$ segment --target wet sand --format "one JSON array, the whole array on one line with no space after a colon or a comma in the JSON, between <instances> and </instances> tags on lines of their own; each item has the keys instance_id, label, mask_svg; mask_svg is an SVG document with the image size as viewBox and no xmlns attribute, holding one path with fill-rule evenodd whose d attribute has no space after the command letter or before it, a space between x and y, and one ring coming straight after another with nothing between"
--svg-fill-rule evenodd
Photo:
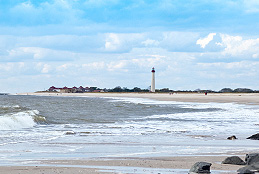
<instances>
[{"instance_id":1,"label":"wet sand","mask_svg":"<svg viewBox=\"0 0 259 174\"><path fill-rule=\"evenodd\" d=\"M4 166L0 167L0 173L7 173L14 174L18 173L23 174L39 174L46 173L50 174L59 173L69 174L78 173L118 173L119 170L123 174L125 168L129 169L136 173L152 173L150 172L143 172L148 169L157 169L157 171L164 169L168 169L168 171L175 169L184 169L185 173L189 170L194 163L201 161L212 163L211 170L217 173L227 174L236 173L235 171L244 166L232 165L225 165L220 163L227 157L237 155L244 159L245 153L239 154L222 154L194 156L166 157L154 158L155 157L143 158L109 158L89 159L67 160L41 160L30 163L30 166L22 165L24 166ZM18 95L30 95L53 96L77 96L100 97L127 97L146 98L164 101L193 102L205 103L209 102L228 103L250 104L257 105L259 104L259 94L210 94L206 95L202 94L192 94L188 93L174 94L140 93L86 93L80 94L62 93L64 94L56 93L24 93ZM176 171L171 171L171 173L179 173Z\"/></svg>"},{"instance_id":2,"label":"wet sand","mask_svg":"<svg viewBox=\"0 0 259 174\"><path fill-rule=\"evenodd\" d=\"M47 166L40 166L34 165L36 166L1 166L0 169L0 173L3 174L60 174L81 174L79 173L86 174L93 174L100 173L93 169L87 168L69 167L65 167Z\"/></svg>"},{"instance_id":3,"label":"wet sand","mask_svg":"<svg viewBox=\"0 0 259 174\"><path fill-rule=\"evenodd\" d=\"M0 173L17 174L17 173L24 174L52 174L61 173L65 174L88 173L101 173L99 174L108 173L116 173L130 171L136 173L150 173L155 171L159 172L164 173L178 173L177 170L174 172L174 169L185 169L180 171L188 172L192 165L196 162L201 161L208 162L212 163L211 169L214 173L227 174L236 173L234 172L243 166L222 164L220 163L228 156L182 156L180 157L171 157L149 158L111 158L113 159L105 158L96 159L64 160L50 160L34 161L35 165L31 164L28 166L0 166Z\"/></svg>"}]
</instances>

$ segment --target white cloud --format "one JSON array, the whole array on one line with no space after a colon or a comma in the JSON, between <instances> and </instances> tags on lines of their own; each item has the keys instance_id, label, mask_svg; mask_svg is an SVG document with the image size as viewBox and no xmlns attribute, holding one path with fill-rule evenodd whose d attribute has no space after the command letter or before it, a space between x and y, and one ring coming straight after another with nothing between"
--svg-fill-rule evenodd
<instances>
[{"instance_id":1,"label":"white cloud","mask_svg":"<svg viewBox=\"0 0 259 174\"><path fill-rule=\"evenodd\" d=\"M33 5L30 1L26 1L28 2L23 2L17 5L11 9L13 12L24 12L22 13L34 12L35 14L36 10Z\"/></svg>"},{"instance_id":2,"label":"white cloud","mask_svg":"<svg viewBox=\"0 0 259 174\"><path fill-rule=\"evenodd\" d=\"M124 34L118 33L106 33L105 36L104 47L104 51L109 52L128 52L134 48L135 47L140 47L143 45L141 44L145 38L146 41L146 34L144 33L122 33Z\"/></svg>"},{"instance_id":3,"label":"white cloud","mask_svg":"<svg viewBox=\"0 0 259 174\"><path fill-rule=\"evenodd\" d=\"M52 65L48 64L42 62L37 63L35 65L35 69L40 72L44 74L49 73L50 69L51 71L51 66Z\"/></svg>"},{"instance_id":4,"label":"white cloud","mask_svg":"<svg viewBox=\"0 0 259 174\"><path fill-rule=\"evenodd\" d=\"M255 89L258 89L256 84L258 83L257 76L258 78L259 72L259 62L251 61L241 61L239 62L233 62L227 63L223 62L209 63L198 63L197 66L198 71L197 74L199 77L204 79L204 81L209 81L220 89L224 87L230 87L234 88L243 87ZM212 82L216 80L216 83Z\"/></svg>"},{"instance_id":5,"label":"white cloud","mask_svg":"<svg viewBox=\"0 0 259 174\"><path fill-rule=\"evenodd\" d=\"M11 74L18 77L17 73L25 76L44 75L49 76L53 79L60 79L59 84L70 86L79 85L83 82L87 85L88 82L95 86L97 82L107 88L119 85L130 87L134 84L140 87L146 87L150 85L148 80L150 76L150 71L152 67L156 67L158 80L160 87L167 87L176 89L193 89L206 87L207 82L203 82L203 78L208 81L216 81L210 84L214 89L218 86L225 87L218 84L217 76L221 77L220 82L230 80L225 77L239 80L233 75L237 74L239 78L249 77L254 78L258 73L259 65L255 62L259 57L258 46L259 39L255 38L244 38L240 36L234 36L226 34L217 34L211 33L197 44L197 41L201 34L193 32L150 32L146 33L104 33L92 35L57 35L33 36L29 37L25 36L0 36L2 42L1 47L1 51L9 53L0 55L1 62L13 61L13 64L8 64L0 65L1 76L7 76L8 72L17 72ZM93 42L96 44L86 50L82 45ZM210 48L219 46L221 50L214 50ZM242 60L251 60L243 63ZM130 83L124 79L129 78ZM206 64L200 62L212 62ZM227 60L230 63L223 63ZM81 46L81 50L76 48ZM73 46L73 50L68 48ZM201 49L202 46L207 49ZM95 50L90 52L91 48ZM5 41L8 46L5 46Z\"/></svg>"},{"instance_id":6,"label":"white cloud","mask_svg":"<svg viewBox=\"0 0 259 174\"><path fill-rule=\"evenodd\" d=\"M147 47L150 46L158 46L159 45L159 41L150 39L148 39L144 41L141 43Z\"/></svg>"},{"instance_id":7,"label":"white cloud","mask_svg":"<svg viewBox=\"0 0 259 174\"><path fill-rule=\"evenodd\" d=\"M10 15L12 20L16 22L16 24L25 24L29 25L34 24L44 24L73 23L78 22L80 19L81 21L80 16L83 12L78 8L73 8L73 1L61 0L46 1L39 3L34 3L29 0L28 1L16 4L16 6L11 7L10 10Z\"/></svg>"},{"instance_id":8,"label":"white cloud","mask_svg":"<svg viewBox=\"0 0 259 174\"><path fill-rule=\"evenodd\" d=\"M224 34L221 34L222 41L221 45L226 48L224 50L222 53L224 55L229 55L237 57L248 58L252 58L250 57L256 58L255 55L257 55L259 52L259 38L255 39L249 39L245 40L240 36L232 36ZM241 56L246 56L244 57Z\"/></svg>"},{"instance_id":9,"label":"white cloud","mask_svg":"<svg viewBox=\"0 0 259 174\"><path fill-rule=\"evenodd\" d=\"M107 64L108 71L119 71L117 70L121 71L128 72L128 69L124 68L128 65L129 62L125 60L119 60L121 61L111 62Z\"/></svg>"},{"instance_id":10,"label":"white cloud","mask_svg":"<svg viewBox=\"0 0 259 174\"><path fill-rule=\"evenodd\" d=\"M105 41L105 50L110 51L115 51L121 46L121 42L117 34L111 33L107 35L107 37Z\"/></svg>"},{"instance_id":11,"label":"white cloud","mask_svg":"<svg viewBox=\"0 0 259 174\"><path fill-rule=\"evenodd\" d=\"M257 0L243 0L243 1L245 8L246 12L251 13L259 13L259 1Z\"/></svg>"},{"instance_id":12,"label":"white cloud","mask_svg":"<svg viewBox=\"0 0 259 174\"><path fill-rule=\"evenodd\" d=\"M14 63L3 63L5 64L0 64L0 71L12 71L14 66Z\"/></svg>"},{"instance_id":13,"label":"white cloud","mask_svg":"<svg viewBox=\"0 0 259 174\"><path fill-rule=\"evenodd\" d=\"M186 51L191 52L195 52L201 49L195 44L196 40L199 35L198 33L184 32L150 32L148 33L106 33L94 35L60 35L28 36L0 36L0 49L8 50L9 54L8 57L14 59L16 58L20 60L23 59L46 60L54 58L59 61L62 60L74 60L79 57L83 57L83 53L89 54L89 52L94 53L98 52L115 53L126 53L136 48L160 48L172 51L182 52Z\"/></svg>"},{"instance_id":14,"label":"white cloud","mask_svg":"<svg viewBox=\"0 0 259 174\"><path fill-rule=\"evenodd\" d=\"M140 67L150 67L157 66L164 63L165 62L164 60L164 56L156 55L144 55L148 57L149 58L144 58L132 59L132 62Z\"/></svg>"},{"instance_id":15,"label":"white cloud","mask_svg":"<svg viewBox=\"0 0 259 174\"><path fill-rule=\"evenodd\" d=\"M35 61L39 60L52 61L71 60L78 56L78 54L73 52L58 50L54 50L45 48L33 47L19 47L7 51L8 53L7 57L13 61L19 61L27 59L30 59Z\"/></svg>"},{"instance_id":16,"label":"white cloud","mask_svg":"<svg viewBox=\"0 0 259 174\"><path fill-rule=\"evenodd\" d=\"M202 47L200 48L205 48L206 46L207 45L212 41L214 36L217 34L215 33L210 33L207 37L197 40L196 44L200 45Z\"/></svg>"},{"instance_id":17,"label":"white cloud","mask_svg":"<svg viewBox=\"0 0 259 174\"><path fill-rule=\"evenodd\" d=\"M50 65L46 64L44 64L42 69L41 72L44 73L48 73L50 71L51 67Z\"/></svg>"},{"instance_id":18,"label":"white cloud","mask_svg":"<svg viewBox=\"0 0 259 174\"><path fill-rule=\"evenodd\" d=\"M255 53L257 54L253 54L252 57L255 58L259 58L259 54Z\"/></svg>"},{"instance_id":19,"label":"white cloud","mask_svg":"<svg viewBox=\"0 0 259 174\"><path fill-rule=\"evenodd\" d=\"M157 35L158 40L160 43L158 46L158 47L166 49L173 52L194 52L200 49L196 47L196 44L195 43L199 36L199 33L192 32L188 32L170 31L166 31L168 32L156 33L158 36ZM152 34L153 33L149 34L152 35Z\"/></svg>"},{"instance_id":20,"label":"white cloud","mask_svg":"<svg viewBox=\"0 0 259 174\"><path fill-rule=\"evenodd\" d=\"M102 61L100 62L94 62L86 64L83 64L82 67L86 69L95 70L100 70L105 68L106 66L106 64Z\"/></svg>"},{"instance_id":21,"label":"white cloud","mask_svg":"<svg viewBox=\"0 0 259 174\"><path fill-rule=\"evenodd\" d=\"M25 67L25 63L23 62L18 62L18 67L20 68L24 68Z\"/></svg>"},{"instance_id":22,"label":"white cloud","mask_svg":"<svg viewBox=\"0 0 259 174\"><path fill-rule=\"evenodd\" d=\"M69 66L69 64L62 64L64 65L57 66L56 69L58 71L65 71Z\"/></svg>"},{"instance_id":23,"label":"white cloud","mask_svg":"<svg viewBox=\"0 0 259 174\"><path fill-rule=\"evenodd\" d=\"M202 70L208 70L204 72L213 72L215 75L220 72L221 73L228 77L230 76L233 77L237 76L237 74L244 76L252 76L256 77L259 72L259 62L251 61L241 61L239 62L233 62L227 63L223 62L209 63L198 63L197 66Z\"/></svg>"},{"instance_id":24,"label":"white cloud","mask_svg":"<svg viewBox=\"0 0 259 174\"><path fill-rule=\"evenodd\" d=\"M26 74L28 72L27 65L23 62L12 62L4 63L0 62L0 77L3 76L11 77L16 76L18 75L16 74Z\"/></svg>"},{"instance_id":25,"label":"white cloud","mask_svg":"<svg viewBox=\"0 0 259 174\"><path fill-rule=\"evenodd\" d=\"M99 50L103 43L105 38L105 34L89 35L70 35L66 34L60 35L61 34L53 35L46 35L40 36L42 35L34 34L37 36L26 36L4 35L0 35L0 49L7 50L9 50L28 47L29 48L38 48L54 50L66 51L81 52L92 52L101 51ZM54 28L48 28L45 30L51 30ZM22 29L18 27L17 30L22 30ZM0 30L2 29L1 27ZM41 29L44 30L46 29ZM29 32L31 31L26 31Z\"/></svg>"}]
</instances>

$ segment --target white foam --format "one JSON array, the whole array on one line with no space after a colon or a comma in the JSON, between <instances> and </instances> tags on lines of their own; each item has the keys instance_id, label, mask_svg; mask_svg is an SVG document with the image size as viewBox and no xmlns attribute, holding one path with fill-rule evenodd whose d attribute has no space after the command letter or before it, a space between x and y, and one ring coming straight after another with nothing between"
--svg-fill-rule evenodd
<instances>
[{"instance_id":1,"label":"white foam","mask_svg":"<svg viewBox=\"0 0 259 174\"><path fill-rule=\"evenodd\" d=\"M116 123L116 125L111 125L114 126L121 127L120 131L124 133L135 135L141 134L158 133L173 132L171 133L184 132L190 132L190 135L201 135L220 136L224 137L231 134L235 134L248 135L252 133L259 127L254 125L259 124L258 120L258 116L259 110L258 106L237 104L233 103L191 103L168 101L158 101L149 99L137 98L131 98L109 97L111 99L110 102L119 102L139 104L148 105L177 105L177 107L184 108L197 109L196 111L190 112L176 113L156 115L152 115L144 117L136 117L135 119L121 123ZM111 129L113 135L115 133L115 129Z\"/></svg>"},{"instance_id":2,"label":"white foam","mask_svg":"<svg viewBox=\"0 0 259 174\"><path fill-rule=\"evenodd\" d=\"M150 99L142 98L138 98L120 97L104 97L102 98L112 99L108 102L119 102L130 103L148 105L177 105L181 107L182 108L201 109L218 108L220 109L229 108L240 106L241 106L243 107L247 105L244 105L232 103L213 103L215 102L207 103L203 103L187 102L169 101L162 101Z\"/></svg>"},{"instance_id":3,"label":"white foam","mask_svg":"<svg viewBox=\"0 0 259 174\"><path fill-rule=\"evenodd\" d=\"M40 112L37 110L31 110L29 111L25 111L12 114L8 114L1 116L0 117L0 130L16 130L24 128L29 128L34 126L37 124L34 120L34 117Z\"/></svg>"},{"instance_id":4,"label":"white foam","mask_svg":"<svg viewBox=\"0 0 259 174\"><path fill-rule=\"evenodd\" d=\"M4 106L0 106L0 108L20 108L20 106L18 105L9 106L7 105L2 105Z\"/></svg>"},{"instance_id":5,"label":"white foam","mask_svg":"<svg viewBox=\"0 0 259 174\"><path fill-rule=\"evenodd\" d=\"M157 105L174 104L182 104L182 102L166 101L159 101L150 99L140 98L136 98L120 97L102 97L104 98L111 99L110 102L122 102L127 103L142 104L153 105Z\"/></svg>"}]
</instances>

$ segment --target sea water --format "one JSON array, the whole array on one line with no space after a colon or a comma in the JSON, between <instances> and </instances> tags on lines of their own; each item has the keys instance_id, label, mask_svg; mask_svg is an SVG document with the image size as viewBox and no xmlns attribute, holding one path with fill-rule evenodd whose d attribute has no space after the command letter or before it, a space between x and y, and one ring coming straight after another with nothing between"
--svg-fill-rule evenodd
<instances>
[{"instance_id":1,"label":"sea water","mask_svg":"<svg viewBox=\"0 0 259 174\"><path fill-rule=\"evenodd\" d=\"M259 107L256 105L245 105L230 103L188 103L168 101L159 101L147 99L135 98L119 98L75 97L31 96L22 96L9 95L5 96L0 96L0 155L1 165L19 164L21 165L36 160L88 159L93 158L140 157L152 157L173 156L227 153L235 153L258 152L258 142L245 139L258 132L259 124ZM238 139L233 141L227 140L226 137L236 135Z\"/></svg>"}]
</instances>

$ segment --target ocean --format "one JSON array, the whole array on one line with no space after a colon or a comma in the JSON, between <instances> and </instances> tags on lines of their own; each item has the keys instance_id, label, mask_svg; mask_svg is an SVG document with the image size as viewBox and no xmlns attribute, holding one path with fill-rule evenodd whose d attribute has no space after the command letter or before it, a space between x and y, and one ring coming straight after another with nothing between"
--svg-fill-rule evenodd
<instances>
[{"instance_id":1,"label":"ocean","mask_svg":"<svg viewBox=\"0 0 259 174\"><path fill-rule=\"evenodd\" d=\"M196 155L206 155L210 154L214 155L228 153L242 153L258 151L258 142L245 139L258 132L259 124L259 107L255 105L245 105L230 103L189 103L166 101L159 101L148 99L137 98L95 97L69 97L1 95L0 100L0 165L25 165L34 160L48 160L106 158L129 157L154 157ZM227 140L227 136L236 135L238 139L233 141Z\"/></svg>"}]
</instances>

